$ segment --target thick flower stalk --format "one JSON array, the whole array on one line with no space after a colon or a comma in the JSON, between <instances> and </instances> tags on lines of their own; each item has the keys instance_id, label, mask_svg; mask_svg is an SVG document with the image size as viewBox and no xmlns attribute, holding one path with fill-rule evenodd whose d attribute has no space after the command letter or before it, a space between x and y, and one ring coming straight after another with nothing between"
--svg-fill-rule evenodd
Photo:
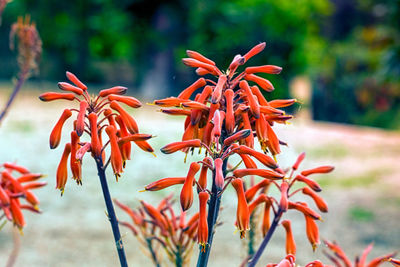
<instances>
[{"instance_id":1,"label":"thick flower stalk","mask_svg":"<svg viewBox=\"0 0 400 267\"><path fill-rule=\"evenodd\" d=\"M171 196L165 198L160 202L158 206L153 206L141 200L141 205L138 209L133 209L117 200L113 201L130 216L130 222L123 221L119 221L120 224L130 229L134 236L139 240L145 251L147 251L153 262L156 266L160 266L163 259L163 250L170 261L177 267L186 266L189 264L192 251L198 235L207 236L207 233L201 232L205 221L198 218L205 210L205 204L208 193L200 203L200 212L193 215L188 220L186 217L186 212L182 211L177 215L172 206Z\"/></svg>"},{"instance_id":2,"label":"thick flower stalk","mask_svg":"<svg viewBox=\"0 0 400 267\"><path fill-rule=\"evenodd\" d=\"M249 261L248 266L254 266L258 261L276 228L280 222L286 233L286 253L296 255L296 245L294 240L290 220L281 221L283 214L289 211L294 211L299 212L304 216L306 224L305 232L313 250L320 244L319 230L316 221L323 219L320 214L308 206L305 202L297 201L292 201L294 195L298 200L300 194L312 201L320 212L328 212L328 208L326 202L317 194L322 190L318 183L310 177L311 175L328 173L335 169L331 166L322 166L301 171L298 170L299 166L305 157L305 153L301 153L292 167L283 172L280 168L276 171L282 174L282 179L278 180L272 180L266 184L262 179L260 183L254 184L254 179L250 180L250 185L244 194L249 202L250 212L255 225L259 225L261 234L264 238L260 246L254 255L249 255ZM260 174L254 173L254 170L259 171L259 169L252 169L242 170L238 169L233 172L234 177L239 172L239 177L243 177L243 174L264 177ZM270 186L275 186L280 193L279 198L269 195ZM274 217L271 221L271 213Z\"/></svg>"},{"instance_id":3,"label":"thick flower stalk","mask_svg":"<svg viewBox=\"0 0 400 267\"><path fill-rule=\"evenodd\" d=\"M2 215L0 212L0 230L7 220L13 222L14 226L18 227L20 231L27 225L22 211L27 210L36 213L40 213L39 206L39 200L32 191L32 190L40 188L46 185L47 183L38 180L44 176L38 173L32 173L26 168L13 163L5 163L0 166L0 207L2 211Z\"/></svg>"},{"instance_id":4,"label":"thick flower stalk","mask_svg":"<svg viewBox=\"0 0 400 267\"><path fill-rule=\"evenodd\" d=\"M66 143L57 171L57 179L56 188L60 190L63 196L68 177L68 169L70 169L73 178L78 185L82 185L82 164L83 158L88 152L95 159L106 205L122 267L127 265L126 260L117 222L105 175L105 171L110 163L117 181L121 175L126 163L131 157L131 142L135 143L138 147L147 152L153 153L153 149L146 140L150 139L152 135L139 133L138 125L133 117L125 110L124 105L134 108L141 107L140 101L133 97L123 96L128 88L117 86L102 90L96 95L89 95L87 88L74 74L67 72L67 78L72 83L62 82L58 83L58 87L65 92L47 92L39 96L40 100L45 101L65 100L78 102L79 106L64 110L54 127L50 135L50 148L55 149L60 145L63 127L68 119L74 118L72 131L70 133L70 142Z\"/></svg>"},{"instance_id":5,"label":"thick flower stalk","mask_svg":"<svg viewBox=\"0 0 400 267\"><path fill-rule=\"evenodd\" d=\"M284 123L292 117L280 109L296 103L295 99L267 101L262 92L271 92L274 88L270 81L258 75L258 73L271 74L277 74L281 71L280 67L269 65L248 67L238 71L250 58L264 50L265 43L260 43L243 56L236 55L226 71L221 71L214 62L197 52L187 51L188 58L182 59L185 65L196 68L196 73L200 76L207 76L211 78L201 77L177 96L153 101L161 108L161 112L171 115L186 117L182 141L172 143L163 147L161 152L168 154L180 151L187 153L197 148L201 151L205 151L205 158L200 162L201 170L199 174L193 174L193 164L182 187L181 196L181 204L184 209L189 209L193 195L193 188L196 184L198 194L209 194L207 214L208 238L206 244L203 239L198 241L200 246L198 266L206 266L211 248L221 202L221 196L232 181L238 195L237 226L243 239L249 227L248 221L249 209L247 201L243 196L245 187L240 186L241 177L258 174L267 180L280 180L285 176L279 170L275 157L281 151L280 146L286 144L278 139L272 126L276 123ZM238 154L247 169L236 170L235 176L228 176L234 169L227 169L229 159L232 154ZM255 140L256 136L264 152L257 152L254 148ZM257 169L257 164L265 166L269 169Z\"/></svg>"},{"instance_id":6,"label":"thick flower stalk","mask_svg":"<svg viewBox=\"0 0 400 267\"><path fill-rule=\"evenodd\" d=\"M15 43L17 43L18 54L17 58L19 70L17 82L5 106L0 113L0 122L3 120L16 96L24 83L32 74L37 74L39 67L39 63L42 51L42 42L35 24L30 21L30 17L28 14L25 18L19 17L18 21L11 26L10 39L10 49L15 51ZM0 0L0 18L1 16L2 9L8 1Z\"/></svg>"}]
</instances>

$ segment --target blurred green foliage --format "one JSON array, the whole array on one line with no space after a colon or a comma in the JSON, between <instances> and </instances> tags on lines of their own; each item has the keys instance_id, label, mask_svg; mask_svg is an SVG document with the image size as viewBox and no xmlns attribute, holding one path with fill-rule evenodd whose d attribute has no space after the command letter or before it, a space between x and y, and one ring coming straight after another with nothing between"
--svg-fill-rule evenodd
<instances>
[{"instance_id":1,"label":"blurred green foliage","mask_svg":"<svg viewBox=\"0 0 400 267\"><path fill-rule=\"evenodd\" d=\"M260 42L267 41L267 48L263 53L251 60L249 64L272 64L284 67L281 75L264 75L273 82L276 89L270 97L289 97L288 84L294 76L305 74L312 78L314 90L313 105L315 119L372 125L382 127L397 128L400 124L400 78L399 18L400 0L227 0L173 0L165 1L125 0L115 1L109 0L61 1L39 0L19 0L9 3L3 14L3 24L0 28L1 40L8 34L9 27L18 15L29 13L37 23L43 42L44 53L41 67L42 79L56 80L64 79L64 70L70 70L78 74L83 80L98 83L120 83L140 87L146 81L146 77L156 75L161 69L156 67L161 57L164 61L162 70L167 78L160 91L165 95L174 95L194 79L194 71L181 63L180 59L185 56L186 49L199 51L216 62L224 70L235 54L243 54ZM7 49L7 42L2 41L0 45L0 56L3 60L0 64L0 77L10 77L13 72L13 57Z\"/></svg>"}]
</instances>

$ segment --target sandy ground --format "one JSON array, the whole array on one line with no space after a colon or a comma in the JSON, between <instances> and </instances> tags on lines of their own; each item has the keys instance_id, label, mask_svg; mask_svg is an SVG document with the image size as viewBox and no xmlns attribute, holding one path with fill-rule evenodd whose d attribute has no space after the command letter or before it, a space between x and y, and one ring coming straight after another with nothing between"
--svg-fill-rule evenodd
<instances>
[{"instance_id":1,"label":"sandy ground","mask_svg":"<svg viewBox=\"0 0 400 267\"><path fill-rule=\"evenodd\" d=\"M331 174L317 178L323 188L322 195L329 204L329 213L323 215L324 221L319 223L321 236L329 240L337 240L353 259L370 242L376 243L371 257L400 249L400 134L376 129L355 127L328 123L304 122L294 120L292 125L276 127L278 135L289 144L278 159L281 166L290 166L300 152L308 152L303 168L329 164L336 166L335 171ZM21 239L22 246L16 266L117 266L117 256L113 246L111 230L105 215L105 209L93 162L89 157L84 161L83 183L81 187L69 181L63 198L55 188L55 172L63 149L50 150L48 144L49 133L68 102L42 103L37 98L39 92L29 91L21 94L0 129L0 162L13 161L28 167L33 171L47 174L48 186L37 191L43 213L39 215L26 213L27 226ZM121 180L117 183L109 175L111 195L134 207L140 198L155 204L161 198L172 192L179 193L177 188L156 193L148 192L138 193L147 183L166 176L182 176L186 174L188 165L183 163L184 154L169 156L158 153L160 147L179 138L182 133L182 119L168 117L155 111L154 107L148 106L130 113L137 119L142 132L157 135L151 142L157 153L157 158L136 149ZM235 215L236 195L229 189L223 197L223 209L220 221L224 223L217 231L209 266L238 266L246 254L233 225ZM328 263L327 259L322 255L323 245L313 254L304 232L305 226L303 216L290 211L286 216L291 219L298 247L298 263L303 264L310 260L321 259ZM128 260L132 266L153 266L144 254L135 238L127 230L122 229ZM279 227L260 262L266 263L279 261L284 255L284 230ZM0 232L0 267L6 261L13 245L11 223ZM191 264L195 265L197 254L196 248ZM1 106L6 101L3 93L0 100ZM118 215L126 220L126 215L117 210ZM63 142L67 140L68 131L64 131Z\"/></svg>"}]
</instances>

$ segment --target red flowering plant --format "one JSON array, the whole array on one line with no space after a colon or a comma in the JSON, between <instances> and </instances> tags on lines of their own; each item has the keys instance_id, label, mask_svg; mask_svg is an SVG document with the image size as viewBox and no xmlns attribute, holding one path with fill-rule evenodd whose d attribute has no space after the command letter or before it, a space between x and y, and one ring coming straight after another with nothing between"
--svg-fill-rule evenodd
<instances>
[{"instance_id":1,"label":"red flowering plant","mask_svg":"<svg viewBox=\"0 0 400 267\"><path fill-rule=\"evenodd\" d=\"M13 163L5 163L0 166L0 206L3 214L0 213L0 230L7 221L11 221L21 232L26 223L22 210L28 210L35 213L40 213L39 206L39 200L32 191L32 190L40 188L48 184L45 182L37 181L44 176L38 173L32 173L24 167Z\"/></svg>"},{"instance_id":2,"label":"red flowering plant","mask_svg":"<svg viewBox=\"0 0 400 267\"><path fill-rule=\"evenodd\" d=\"M139 108L142 104L135 97L123 96L127 92L127 87L117 86L102 90L96 95L89 95L87 88L74 74L67 72L67 77L72 84L65 82L58 83L58 87L66 93L50 92L44 93L39 96L40 100L45 101L66 100L79 102L79 108L69 108L65 109L50 134L50 148L54 149L59 145L64 124L75 111L76 115L73 125L70 142L66 144L57 171L57 181L56 188L60 190L63 195L68 175L68 163L73 177L77 184L82 184L82 161L87 152L90 152L96 163L109 218L112 228L121 266L127 266L126 258L110 194L108 188L105 171L110 163L117 181L123 171L126 161L130 159L131 151L131 141L147 152L153 153L153 149L146 140L150 139L152 135L139 133L138 125L121 104L134 108ZM88 141L81 140L85 133L89 137ZM104 130L108 138L107 142L103 138ZM110 153L107 159L106 150L109 146Z\"/></svg>"},{"instance_id":3,"label":"red flowering plant","mask_svg":"<svg viewBox=\"0 0 400 267\"><path fill-rule=\"evenodd\" d=\"M199 219L206 209L206 203L208 199L208 194L204 192L200 192L200 211L196 213L186 220L186 212L181 211L180 214L176 214L172 206L171 196L165 198L155 207L141 200L141 206L135 210L122 203L117 200L113 201L130 216L132 222L119 221L120 224L129 228L142 245L145 250L147 250L153 262L156 266L160 266L164 257L160 251L160 247L164 251L170 261L177 266L184 266L188 265L191 257L194 245L197 239L197 231L200 223L206 223L206 221L201 222Z\"/></svg>"},{"instance_id":4,"label":"red flowering plant","mask_svg":"<svg viewBox=\"0 0 400 267\"><path fill-rule=\"evenodd\" d=\"M324 243L333 254L333 255L325 251L324 252L325 256L332 262L334 267L377 267L386 262L389 262L393 264L393 266L400 266L400 260L392 258L397 254L395 253L390 253L386 255L378 256L367 263L367 257L373 247L373 244L368 245L364 250L361 256L357 256L355 259L354 264L352 262L347 256L339 245L334 242L330 242L325 240ZM267 264L266 267L291 267L300 266L296 263L296 259L294 255L288 253L286 257L282 261L277 264ZM326 265L319 260L315 260L305 265L305 267L319 267L332 266L330 265ZM245 267L245 264L240 265Z\"/></svg>"},{"instance_id":5,"label":"red flowering plant","mask_svg":"<svg viewBox=\"0 0 400 267\"><path fill-rule=\"evenodd\" d=\"M270 81L254 73L280 74L282 68L271 65L248 67L239 73L238 69L252 57L264 50L265 42L254 47L243 56L236 55L225 73L219 69L213 61L194 51L187 51L189 58L182 59L184 64L196 68L196 73L201 76L208 75L217 78L216 82L212 79L200 78L176 97L171 97L154 101L154 104L162 107L161 111L166 114L186 116L185 130L181 141L168 144L160 150L167 155L179 151L187 153L197 148L204 149L206 158L199 162L192 162L185 179L165 178L155 182L148 186L159 190L172 185L183 184L180 196L181 210L186 211L192 206L194 195L193 186L196 185L200 200L205 193L209 196L208 209L199 216L198 239L200 250L197 266L206 266L211 248L215 226L220 208L221 198L226 188L231 184L236 191L238 200L236 222L241 238L245 237L250 227L250 209L261 203L266 203L276 214L271 226L267 227L267 216L265 216L265 238L257 253L253 257L249 265L255 265L259 258L281 217L282 213L289 209L296 209L304 213L314 231L316 226L314 220L321 218L318 214L307 207L305 203L289 202L289 190L295 181L309 180L304 174L292 177L293 173L288 174L278 166L275 156L281 152L280 146L286 144L277 137L273 127L276 122L284 124L293 117L279 109L295 104L295 99L267 101L261 91L270 92L275 89ZM253 203L249 203L258 190L266 187L270 183L275 184L282 194L279 201L264 193ZM244 177L253 175L261 177L265 180L250 188L246 186ZM241 158L241 162L234 167L228 169L228 161L234 153ZM261 146L262 152L256 151L254 146L256 136ZM211 173L211 185L208 181L208 173ZM242 162L245 168L239 169ZM334 168L328 166L327 172ZM314 198L316 193L310 193Z\"/></svg>"}]
</instances>

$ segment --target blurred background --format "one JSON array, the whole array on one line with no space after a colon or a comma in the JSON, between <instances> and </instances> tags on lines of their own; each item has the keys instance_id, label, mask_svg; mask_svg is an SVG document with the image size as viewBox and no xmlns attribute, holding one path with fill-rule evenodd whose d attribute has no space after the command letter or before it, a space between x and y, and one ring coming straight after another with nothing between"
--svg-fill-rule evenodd
<instances>
[{"instance_id":1,"label":"blurred background","mask_svg":"<svg viewBox=\"0 0 400 267\"><path fill-rule=\"evenodd\" d=\"M116 85L128 86L128 94L136 96L144 102L176 94L194 81L195 72L181 63L187 49L197 51L214 60L221 69L226 69L235 54L245 54L251 47L265 40L267 48L250 61L249 65L273 64L284 68L280 75L266 75L276 88L266 99L297 97L302 103L289 112L297 114L292 125L277 127L277 133L290 145L279 159L282 165L289 166L300 152L307 151L306 168L328 163L337 167L335 172L318 180L324 189L323 195L330 206L330 212L321 224L321 232L326 239L336 239L348 252L351 259L371 242L375 242L374 256L400 249L400 166L400 0L232 0L150 1L120 0L53 1L45 0L13 0L4 8L0 30L0 106L4 105L12 88L12 80L18 73L16 54L9 49L10 26L21 16L31 13L43 42L43 53L38 74L27 82L0 128L0 162L16 160L33 171L49 174L49 186L40 190L39 197L42 201L43 215L28 214L28 222L17 266L113 266L116 261L111 242L111 231L103 213L103 205L92 161L84 172L84 187L78 187L70 183L63 198L53 189L56 167L62 152L48 150L48 136L65 103L43 104L36 99L41 91L56 90L56 81L65 81L65 71L69 70L96 90ZM183 155L168 157L157 154L157 159L138 151L136 157L128 166L125 179L111 185L113 195L133 206L138 205L137 199L160 199L167 194L136 193L146 184L161 177L185 175L187 166L183 164ZM158 114L152 106L133 112L144 132L158 135L152 144L156 151L165 144L180 139L183 121ZM233 242L233 220L235 196L232 191L228 198L223 217L224 225L217 234L212 259L216 265L231 262L233 267L239 265L245 254L226 255L227 243L232 251L241 251L240 242ZM305 237L303 219L298 216L299 264L323 257L319 249L314 255ZM134 238L126 232L126 246L130 262L150 266L150 261L142 255ZM12 245L12 231L10 226L0 231L0 266L8 258ZM284 236L282 230L271 243L265 262L278 261L285 255L281 246Z\"/></svg>"}]
</instances>

